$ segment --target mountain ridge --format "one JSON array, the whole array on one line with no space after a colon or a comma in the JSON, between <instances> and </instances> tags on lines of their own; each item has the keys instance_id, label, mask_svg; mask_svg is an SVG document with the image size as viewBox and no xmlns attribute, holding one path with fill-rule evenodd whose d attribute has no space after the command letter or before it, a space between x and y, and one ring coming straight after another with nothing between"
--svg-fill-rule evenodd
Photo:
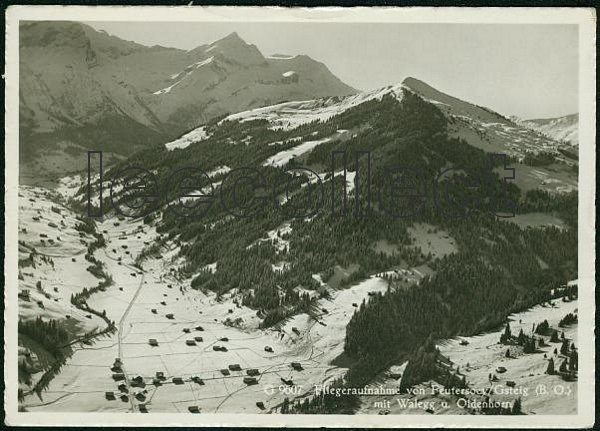
<instances>
[{"instance_id":1,"label":"mountain ridge","mask_svg":"<svg viewBox=\"0 0 600 431\"><path fill-rule=\"evenodd\" d=\"M564 141L576 146L578 145L578 136L579 114L577 113L557 117L545 118L541 118L524 120L518 119L519 123L548 137L558 141Z\"/></svg>"},{"instance_id":2,"label":"mountain ridge","mask_svg":"<svg viewBox=\"0 0 600 431\"><path fill-rule=\"evenodd\" d=\"M127 155L152 143L163 142L218 116L292 99L351 94L357 92L333 75L325 65L306 56L296 56L287 61L265 58L257 47L242 40L236 32L209 44L205 44L188 51L176 48L157 46L150 47L122 39L79 22L57 21L53 22L22 22L20 28L20 131L23 141L22 156L28 160L39 147L50 149L63 142ZM123 131L128 127L137 131L133 134Z\"/></svg>"}]
</instances>

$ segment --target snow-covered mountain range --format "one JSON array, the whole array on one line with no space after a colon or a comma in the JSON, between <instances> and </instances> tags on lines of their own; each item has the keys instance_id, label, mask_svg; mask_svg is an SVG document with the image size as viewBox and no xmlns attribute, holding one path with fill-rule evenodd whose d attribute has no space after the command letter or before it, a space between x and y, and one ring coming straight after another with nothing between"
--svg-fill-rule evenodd
<instances>
[{"instance_id":1,"label":"snow-covered mountain range","mask_svg":"<svg viewBox=\"0 0 600 431\"><path fill-rule=\"evenodd\" d=\"M24 155L29 156L38 146L50 147L64 141L126 155L148 144L167 140L219 116L285 101L351 94L357 92L333 75L325 65L304 55L264 57L256 46L246 43L235 32L209 45L201 45L189 51L159 46L149 47L115 37L81 23L71 22L25 22L20 25L20 128Z\"/></svg>"},{"instance_id":2,"label":"snow-covered mountain range","mask_svg":"<svg viewBox=\"0 0 600 431\"><path fill-rule=\"evenodd\" d=\"M519 121L520 124L538 132L552 139L559 141L567 142L574 146L578 146L578 138L579 114L573 114L555 118L523 120Z\"/></svg>"},{"instance_id":3,"label":"snow-covered mountain range","mask_svg":"<svg viewBox=\"0 0 600 431\"><path fill-rule=\"evenodd\" d=\"M413 77L408 77L399 84L391 85L371 91L349 95L288 102L257 108L232 114L221 120L219 125L226 121L241 122L256 120L265 120L270 123L270 130L291 130L299 126L316 121L324 122L352 108L373 100L380 100L387 94L401 101L403 91L408 91L439 108L448 120L450 135L465 140L471 145L489 152L504 153L522 160L525 156L547 152L552 153L561 158L560 150L571 146L566 140L558 137L568 135L567 128L560 128L567 123L558 119L541 126L535 122L540 120L523 121L513 117L508 118L487 108L470 103L444 93ZM184 148L196 141L206 140L209 136L204 125L165 145L169 149ZM569 127L574 130L569 136L577 133L577 121L569 123Z\"/></svg>"}]
</instances>

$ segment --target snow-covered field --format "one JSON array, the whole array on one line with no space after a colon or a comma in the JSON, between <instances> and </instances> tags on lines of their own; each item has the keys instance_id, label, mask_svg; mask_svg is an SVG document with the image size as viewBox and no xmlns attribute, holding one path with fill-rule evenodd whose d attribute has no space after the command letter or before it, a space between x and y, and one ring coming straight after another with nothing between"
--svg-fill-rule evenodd
<instances>
[{"instance_id":1,"label":"snow-covered field","mask_svg":"<svg viewBox=\"0 0 600 431\"><path fill-rule=\"evenodd\" d=\"M298 145L287 150L282 151L272 156L265 161L263 165L266 166L271 166L280 167L285 165L292 159L306 153L311 151L317 146L323 143L330 141L330 138L324 138L319 140L303 142L302 144Z\"/></svg>"},{"instance_id":2,"label":"snow-covered field","mask_svg":"<svg viewBox=\"0 0 600 431\"><path fill-rule=\"evenodd\" d=\"M451 361L454 370L459 369L461 374L465 376L468 387L479 392L490 388L490 399L495 402L512 404L517 398L521 399L523 413L528 414L575 414L577 407L577 381L564 381L561 376L546 374L549 360L553 359L557 370L565 356L560 354L561 343L551 343L548 336L535 335L545 339L547 346L537 348L536 353L524 354L519 346L510 346L511 358L506 357L507 346L499 343L500 336L504 330L504 326L496 331L471 337L459 337L437 343L441 353ZM434 388L440 385L436 382L428 381L416 386L413 393L405 394L361 397L362 404L359 413L370 414L469 414L472 410L460 404L456 395L436 392ZM533 324L537 325L545 320L560 333L564 331L566 338L578 348L577 331L577 323L560 329L557 324L568 313L577 313L577 301L563 302L559 299L553 301L554 307L547 303L510 316L509 321L512 334L517 335L521 329L527 334L531 334ZM400 379L392 377L394 373L402 375L406 362L387 371L372 387L383 387L391 390L398 388ZM498 381L489 381L489 374L495 375ZM505 372L499 372L501 366L505 368ZM555 347L559 353L554 354Z\"/></svg>"},{"instance_id":3,"label":"snow-covered field","mask_svg":"<svg viewBox=\"0 0 600 431\"><path fill-rule=\"evenodd\" d=\"M81 333L105 326L103 320L93 314L87 319L87 314L71 305L70 300L71 294L79 292L85 287L95 287L99 280L85 269L89 264L84 258L87 246L94 239L87 235L81 237L74 227L78 222L72 213L60 205L52 202L44 195L45 191L39 188L21 187L19 201L19 260L26 260L35 249L34 264L21 267L19 271L21 278L19 282L19 317L23 320L33 320L39 315L53 319L59 318L64 319L67 314L79 328Z\"/></svg>"},{"instance_id":4,"label":"snow-covered field","mask_svg":"<svg viewBox=\"0 0 600 431\"><path fill-rule=\"evenodd\" d=\"M576 413L577 381L564 381L559 375L545 375L549 359L553 358L556 370L565 357L558 352L555 356L554 349L560 351L561 343L551 343L548 336L543 337L548 345L544 347L539 347L537 353L523 354L511 348L511 358L505 358L506 346L498 343L502 330L473 337L462 337L456 340L451 340L439 346L442 354L450 358L466 376L467 381L472 387L483 388L489 386L488 375L493 372L500 380L492 383L493 391L501 391L497 386L507 389L506 382L512 381L516 382L515 390L521 388L524 393L517 395L497 395L498 398L512 399L521 396L524 413L532 414L561 414ZM569 313L577 313L577 301L563 302L559 299L553 301L554 307L547 304L537 306L524 312L509 316L511 332L516 336L522 328L525 334L531 334L532 326L547 320L552 328L557 329L559 334L564 331L566 338L579 347L577 336L577 324L558 328L558 322ZM547 393L536 393L536 388L546 387ZM506 371L501 374L497 372L498 367L505 367ZM461 345L461 340L466 340L469 345Z\"/></svg>"},{"instance_id":5,"label":"snow-covered field","mask_svg":"<svg viewBox=\"0 0 600 431\"><path fill-rule=\"evenodd\" d=\"M139 411L141 405L154 412L187 412L190 406L198 406L202 412L268 412L288 397L300 396L313 390L313 386L343 374L346 370L330 364L342 352L346 325L358 304L373 291L384 291L388 284L381 279L372 278L343 291L334 292L330 300L322 300L320 306L328 311L314 318L305 314L296 316L277 329L259 330L255 311L235 304L227 295L219 303L213 294L204 294L189 287L190 280L178 280L169 274L176 248L165 251L162 259L146 260L141 271L133 266L136 257L146 245L156 240L157 235L153 228L136 221L109 218L97 225L107 241L106 247L96 250L94 256L104 264L115 283L104 291L91 295L88 305L97 310L106 310L108 318L115 321L118 331L113 336L97 339L91 346L76 342L73 354L39 400L36 395L27 395L22 405L29 411ZM84 246L79 244L78 232L60 232L63 241L52 250L57 256L54 269L46 268L22 282L22 286L34 291L33 282L42 277L43 285L58 286L63 297L56 312L44 316L60 319L68 312L75 316L78 311L69 304L69 294L97 284L97 280L85 269L89 263L83 260ZM34 203L25 198L20 216L29 229L24 241L34 243L40 231L49 231L45 223L28 221L38 210L54 205L36 189L25 189L24 194L39 193ZM113 380L115 358L121 358L125 381ZM257 384L244 383L249 369L258 369ZM104 321L78 316L80 321L105 327ZM145 388L130 387L136 376L143 377ZM127 384L128 398L122 402L118 385ZM164 372L165 380L153 384L157 372ZM225 376L222 370L239 363L239 370L230 370ZM284 381L294 384L294 394L290 394ZM239 328L224 323L241 319ZM106 399L105 391L116 394L115 400ZM294 370L291 362L300 362L302 370ZM74 215L63 208L63 214L74 221ZM203 384L192 382L192 376L201 378ZM256 405L257 401L264 402L264 411ZM277 237L275 231L266 235L272 239ZM158 345L150 346L149 339L155 339ZM210 268L218 272L218 263ZM21 313L30 313L24 305ZM172 382L179 376L184 382ZM41 210L47 216L55 213ZM218 345L226 349L215 350Z\"/></svg>"}]
</instances>

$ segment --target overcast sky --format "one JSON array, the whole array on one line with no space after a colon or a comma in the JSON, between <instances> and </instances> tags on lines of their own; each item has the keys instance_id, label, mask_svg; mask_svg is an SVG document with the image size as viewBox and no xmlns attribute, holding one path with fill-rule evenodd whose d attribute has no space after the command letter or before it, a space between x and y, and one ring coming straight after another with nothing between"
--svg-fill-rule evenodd
<instances>
[{"instance_id":1,"label":"overcast sky","mask_svg":"<svg viewBox=\"0 0 600 431\"><path fill-rule=\"evenodd\" d=\"M420 79L440 90L461 99L491 108L505 115L515 115L525 118L546 118L578 112L578 29L576 25L436 24L343 24L321 23L204 23L95 22L88 24L124 39L147 45L158 45L188 49L217 40L235 31L247 42L254 44L266 55L277 53L294 55L305 54L326 64L333 73L346 83L358 89L368 90L399 82L409 76Z\"/></svg>"}]
</instances>

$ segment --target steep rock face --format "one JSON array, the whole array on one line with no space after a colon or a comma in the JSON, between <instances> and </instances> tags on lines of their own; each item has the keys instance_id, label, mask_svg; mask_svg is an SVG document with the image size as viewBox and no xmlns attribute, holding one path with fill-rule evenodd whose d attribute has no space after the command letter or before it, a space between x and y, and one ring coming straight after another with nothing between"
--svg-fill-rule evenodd
<instances>
[{"instance_id":1,"label":"steep rock face","mask_svg":"<svg viewBox=\"0 0 600 431\"><path fill-rule=\"evenodd\" d=\"M235 32L211 45L203 45L189 51L158 46L149 47L120 39L77 22L25 22L20 25L20 125L22 153L26 156L34 154L38 147L52 149L59 142L68 142L85 147L128 154L143 146L177 136L217 116L284 101L351 94L355 90L341 82L324 65L305 56L299 56L288 59L266 59L254 45L247 44Z\"/></svg>"},{"instance_id":2,"label":"steep rock face","mask_svg":"<svg viewBox=\"0 0 600 431\"><path fill-rule=\"evenodd\" d=\"M326 96L337 96L351 94L354 90L341 82L321 63L315 61L307 56L298 56L286 59L266 59L254 45L247 44L234 33L206 47L197 48L189 53L197 59L164 79L162 86L152 92L153 97L147 100L161 120L169 124L184 124L188 129L204 123L210 119L228 113L232 113L289 100L300 100Z\"/></svg>"}]
</instances>

